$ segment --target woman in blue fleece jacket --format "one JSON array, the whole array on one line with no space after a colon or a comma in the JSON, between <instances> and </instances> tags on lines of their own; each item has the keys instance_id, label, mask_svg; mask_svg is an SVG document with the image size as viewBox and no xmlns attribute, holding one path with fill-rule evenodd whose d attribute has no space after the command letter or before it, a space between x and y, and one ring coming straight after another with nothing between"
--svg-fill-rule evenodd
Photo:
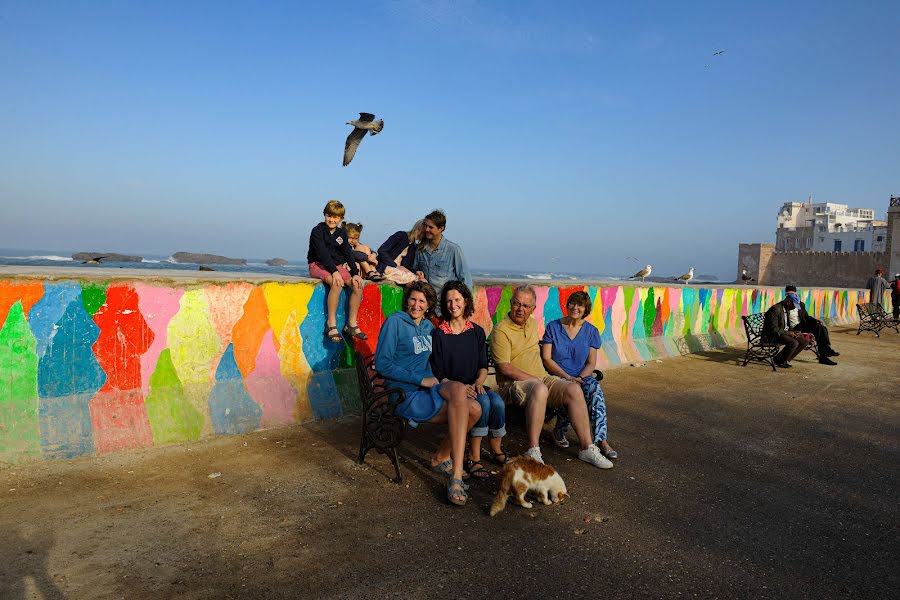
<instances>
[{"instance_id":1,"label":"woman in blue fleece jacket","mask_svg":"<svg viewBox=\"0 0 900 600\"><path fill-rule=\"evenodd\" d=\"M466 434L481 416L481 406L474 400L467 397L465 386L458 382L449 381L442 384L433 376L429 359L431 354L433 325L428 318L436 303L436 293L427 282L416 281L405 287L402 302L403 311L390 315L382 325L375 355L375 367L377 372L385 378L385 388L401 388L405 393L405 400L396 407L396 414L415 426L419 423L448 423L448 432L432 459L432 468L437 472L450 476L447 495L449 502L463 506L467 499L463 475Z\"/></svg>"}]
</instances>

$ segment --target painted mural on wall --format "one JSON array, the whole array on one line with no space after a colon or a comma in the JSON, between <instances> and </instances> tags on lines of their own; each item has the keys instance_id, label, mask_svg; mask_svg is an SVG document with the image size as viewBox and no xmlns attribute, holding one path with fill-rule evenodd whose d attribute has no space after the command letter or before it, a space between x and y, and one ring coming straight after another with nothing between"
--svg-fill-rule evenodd
<instances>
[{"instance_id":1,"label":"painted mural on wall","mask_svg":"<svg viewBox=\"0 0 900 600\"><path fill-rule=\"evenodd\" d=\"M358 409L355 376L350 349L323 337L326 295L322 285L311 283L216 283L180 288L141 282L51 281L0 280L0 463L42 458L62 458L188 441L215 434L233 434L314 419L330 418ZM598 359L599 369L745 342L740 316L763 311L781 298L781 290L753 288L536 286L538 301L534 315L540 325L562 316L567 298L575 291L587 290L594 304L590 319L599 328L603 342ZM402 289L392 286L368 285L364 291L359 323L370 339L356 344L362 354L373 354L384 317L400 309ZM800 293L810 313L835 324L855 321L855 304L865 301L866 292L851 290L805 290ZM475 320L489 332L509 311L511 287L477 287Z\"/></svg>"}]
</instances>

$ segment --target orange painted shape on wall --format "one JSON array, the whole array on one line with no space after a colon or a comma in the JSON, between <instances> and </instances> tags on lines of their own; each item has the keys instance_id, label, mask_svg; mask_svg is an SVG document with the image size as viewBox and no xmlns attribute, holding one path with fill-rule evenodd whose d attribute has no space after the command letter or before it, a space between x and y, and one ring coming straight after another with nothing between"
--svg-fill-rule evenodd
<instances>
[{"instance_id":1,"label":"orange painted shape on wall","mask_svg":"<svg viewBox=\"0 0 900 600\"><path fill-rule=\"evenodd\" d=\"M24 314L27 316L30 310L43 296L44 292L43 282L13 283L0 281L0 329L5 324L9 310L13 304L18 301L22 302Z\"/></svg>"},{"instance_id":2,"label":"orange painted shape on wall","mask_svg":"<svg viewBox=\"0 0 900 600\"><path fill-rule=\"evenodd\" d=\"M115 390L97 393L89 402L94 442L97 452L103 453L132 448L152 447L153 443L152 434L142 392L139 388L126 391Z\"/></svg>"},{"instance_id":3,"label":"orange painted shape on wall","mask_svg":"<svg viewBox=\"0 0 900 600\"><path fill-rule=\"evenodd\" d=\"M129 390L141 387L141 370L140 357L151 345L155 336L140 313L137 290L125 285L118 285L107 288L106 303L95 312L93 319L100 329L100 333L92 348L98 362L107 375L106 382L100 391L105 392L113 390Z\"/></svg>"},{"instance_id":4,"label":"orange painted shape on wall","mask_svg":"<svg viewBox=\"0 0 900 600\"><path fill-rule=\"evenodd\" d=\"M471 321L481 326L484 330L486 336L490 336L493 326L493 322L488 308L487 294L485 288L477 288L474 293L475 311L471 318Z\"/></svg>"},{"instance_id":5,"label":"orange painted shape on wall","mask_svg":"<svg viewBox=\"0 0 900 600\"><path fill-rule=\"evenodd\" d=\"M243 307L243 314L234 326L232 333L232 339L236 364L242 375L246 378L254 371L261 344L266 333L270 331L268 309L262 287L257 286L252 289Z\"/></svg>"}]
</instances>

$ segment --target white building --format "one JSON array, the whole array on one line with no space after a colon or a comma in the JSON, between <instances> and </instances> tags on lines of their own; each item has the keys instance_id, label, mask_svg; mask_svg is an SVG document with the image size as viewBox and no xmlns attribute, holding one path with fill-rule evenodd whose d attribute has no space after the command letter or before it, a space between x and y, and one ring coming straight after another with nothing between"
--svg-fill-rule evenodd
<instances>
[{"instance_id":1,"label":"white building","mask_svg":"<svg viewBox=\"0 0 900 600\"><path fill-rule=\"evenodd\" d=\"M847 205L834 203L815 203L788 202L783 205L777 216L776 251L783 251L884 252L886 248L886 221L875 219L875 210L866 208L851 208Z\"/></svg>"}]
</instances>

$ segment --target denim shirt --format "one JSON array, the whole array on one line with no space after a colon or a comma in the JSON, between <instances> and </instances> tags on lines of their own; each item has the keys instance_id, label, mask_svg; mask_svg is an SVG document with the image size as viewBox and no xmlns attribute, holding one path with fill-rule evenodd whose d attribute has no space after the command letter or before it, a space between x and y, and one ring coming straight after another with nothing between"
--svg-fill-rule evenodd
<instances>
[{"instance_id":1,"label":"denim shirt","mask_svg":"<svg viewBox=\"0 0 900 600\"><path fill-rule=\"evenodd\" d=\"M455 243L443 238L433 252L428 242L423 242L418 248L415 255L414 270L423 272L427 280L439 296L442 287L447 281L454 280L463 281L470 290L474 292L472 277L467 265L461 248Z\"/></svg>"}]
</instances>

